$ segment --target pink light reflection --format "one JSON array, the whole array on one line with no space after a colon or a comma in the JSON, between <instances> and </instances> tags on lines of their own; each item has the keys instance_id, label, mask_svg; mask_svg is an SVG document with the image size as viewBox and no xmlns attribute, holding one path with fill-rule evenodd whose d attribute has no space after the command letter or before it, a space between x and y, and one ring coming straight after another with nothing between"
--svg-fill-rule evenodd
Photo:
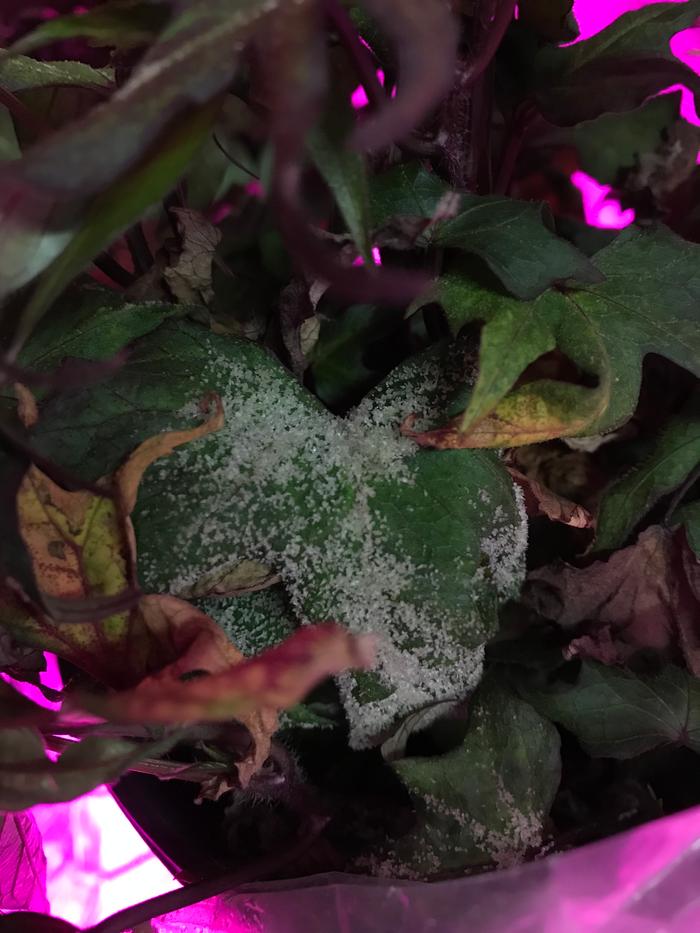
<instances>
[{"instance_id":1,"label":"pink light reflection","mask_svg":"<svg viewBox=\"0 0 700 933\"><path fill-rule=\"evenodd\" d=\"M377 246L372 246L372 255L373 261L375 265L382 265L382 262L380 248ZM364 265L364 260L362 256L357 256L353 261L352 266L360 266Z\"/></svg>"},{"instance_id":2,"label":"pink light reflection","mask_svg":"<svg viewBox=\"0 0 700 933\"><path fill-rule=\"evenodd\" d=\"M361 84L351 93L351 103L354 109L358 110L367 106L369 102L365 89ZM383 88L385 80L385 74L382 69L378 69L376 73L380 84ZM391 98L395 97L397 93L397 87L392 87L390 94Z\"/></svg>"},{"instance_id":3,"label":"pink light reflection","mask_svg":"<svg viewBox=\"0 0 700 933\"><path fill-rule=\"evenodd\" d=\"M78 799L66 803L35 806L32 811L42 835L47 862L47 894L52 913L82 928L92 925L124 907L180 886L154 855L121 811L105 785ZM47 669L39 679L46 686L59 691L63 686L56 656L46 653ZM40 705L56 708L61 705L48 702L37 687L13 682L16 687Z\"/></svg>"},{"instance_id":4,"label":"pink light reflection","mask_svg":"<svg viewBox=\"0 0 700 933\"><path fill-rule=\"evenodd\" d=\"M600 183L582 171L576 171L571 176L571 181L581 192L586 223L592 226L611 229L621 229L634 222L635 214L633 209L622 210L619 201L608 197L612 187Z\"/></svg>"}]
</instances>

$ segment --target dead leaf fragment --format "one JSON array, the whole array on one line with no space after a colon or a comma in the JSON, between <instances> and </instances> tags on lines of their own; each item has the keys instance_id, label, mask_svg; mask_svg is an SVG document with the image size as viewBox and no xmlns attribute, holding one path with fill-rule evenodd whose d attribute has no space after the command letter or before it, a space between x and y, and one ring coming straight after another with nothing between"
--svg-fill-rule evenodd
<instances>
[{"instance_id":1,"label":"dead leaf fragment","mask_svg":"<svg viewBox=\"0 0 700 933\"><path fill-rule=\"evenodd\" d=\"M30 390L21 383L17 382L14 386L17 399L17 413L20 420L25 428L32 428L37 422L39 417L37 404L34 396Z\"/></svg>"},{"instance_id":2,"label":"dead leaf fragment","mask_svg":"<svg viewBox=\"0 0 700 933\"><path fill-rule=\"evenodd\" d=\"M181 250L168 267L164 269L163 275L175 298L183 303L202 302L207 305L212 302L214 295L212 284L212 265L215 253L222 236L221 231L211 223L198 211L182 208L172 208L171 213L175 216L181 239Z\"/></svg>"},{"instance_id":3,"label":"dead leaf fragment","mask_svg":"<svg viewBox=\"0 0 700 933\"><path fill-rule=\"evenodd\" d=\"M674 534L659 526L652 526L640 534L635 544L615 552L606 560L596 561L584 568L558 564L536 570L529 575L523 597L525 602L543 616L556 622L576 635L568 647L567 655L593 658L607 664L626 664L638 651L651 650L664 659L677 660L683 657L693 674L700 676L700 573L697 560L685 543L681 531Z\"/></svg>"},{"instance_id":4,"label":"dead leaf fragment","mask_svg":"<svg viewBox=\"0 0 700 933\"><path fill-rule=\"evenodd\" d=\"M543 515L554 521L560 522L569 526L582 529L592 527L593 521L592 517L586 508L570 500L558 495L547 487L513 467L508 467L509 474L523 491L525 498L526 513L531 516Z\"/></svg>"}]
</instances>

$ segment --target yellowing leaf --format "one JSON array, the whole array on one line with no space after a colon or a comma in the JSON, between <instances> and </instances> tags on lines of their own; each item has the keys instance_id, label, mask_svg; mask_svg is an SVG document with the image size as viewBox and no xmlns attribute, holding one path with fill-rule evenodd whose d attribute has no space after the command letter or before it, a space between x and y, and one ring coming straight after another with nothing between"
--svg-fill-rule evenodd
<instances>
[{"instance_id":1,"label":"yellowing leaf","mask_svg":"<svg viewBox=\"0 0 700 933\"><path fill-rule=\"evenodd\" d=\"M581 433L607 406L607 391L605 387L590 389L567 383L548 380L540 380L521 387L503 398L488 415L472 426L465 429L464 418L461 414L440 427L420 432L413 431L413 421L410 417L403 423L402 432L421 446L440 449L498 448L530 444Z\"/></svg>"},{"instance_id":2,"label":"yellowing leaf","mask_svg":"<svg viewBox=\"0 0 700 933\"><path fill-rule=\"evenodd\" d=\"M354 668L366 669L372 665L374 642L373 636L357 636L331 622L318 625L303 627L282 643L253 658L233 663L211 674L183 682L168 675L168 668L157 676L148 678L132 690L108 696L85 697L81 700L88 711L124 722L185 723L201 720L224 721L264 707L280 710L297 704L312 687L326 677Z\"/></svg>"},{"instance_id":3,"label":"yellowing leaf","mask_svg":"<svg viewBox=\"0 0 700 933\"><path fill-rule=\"evenodd\" d=\"M168 432L149 439L139 446L112 478L103 480L104 497L89 491L65 491L34 466L27 471L17 495L19 530L31 562L43 606L32 606L13 586L4 586L0 600L0 622L23 639L71 661L96 678L114 686L128 686L173 658L143 619L135 583L133 533L130 520L142 474L156 458L168 455L178 446L219 429L223 423L223 409L217 396L214 413L200 425L187 431Z\"/></svg>"}]
</instances>

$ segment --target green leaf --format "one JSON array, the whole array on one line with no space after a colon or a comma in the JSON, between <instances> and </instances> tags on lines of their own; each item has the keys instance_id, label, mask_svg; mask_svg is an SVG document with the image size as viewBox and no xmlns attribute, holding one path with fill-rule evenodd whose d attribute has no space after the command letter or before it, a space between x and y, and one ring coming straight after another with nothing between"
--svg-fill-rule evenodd
<instances>
[{"instance_id":1,"label":"green leaf","mask_svg":"<svg viewBox=\"0 0 700 933\"><path fill-rule=\"evenodd\" d=\"M574 39L578 34L578 26L572 10L574 5L573 0L521 0L518 5L520 21L531 28L539 35L552 41L562 42Z\"/></svg>"},{"instance_id":2,"label":"green leaf","mask_svg":"<svg viewBox=\"0 0 700 933\"><path fill-rule=\"evenodd\" d=\"M97 69L81 62L74 61L52 62L41 61L22 55L18 55L8 58L0 58L0 86L13 93L48 87L63 87L74 86L112 90L114 86L113 70L108 68Z\"/></svg>"},{"instance_id":3,"label":"green leaf","mask_svg":"<svg viewBox=\"0 0 700 933\"><path fill-rule=\"evenodd\" d=\"M90 259L107 241L168 191L185 169L211 117L207 108L227 86L235 72L242 43L271 11L265 0L241 0L232 8L229 0L201 1L184 7L136 66L129 80L106 102L28 151L22 160L0 169L0 212L5 232L0 251L0 297L22 286L48 265L73 238L62 264L66 271L54 268L36 304L44 303L74 274L87 253ZM10 59L1 67L16 68L19 59ZM28 316L38 318L34 308ZM117 141L105 146L105 139Z\"/></svg>"},{"instance_id":4,"label":"green leaf","mask_svg":"<svg viewBox=\"0 0 700 933\"><path fill-rule=\"evenodd\" d=\"M658 438L646 460L635 469L605 490L599 509L595 545L596 549L605 550L622 547L630 533L659 499L682 484L686 477L695 470L700 462L700 393L695 392L680 414L672 419Z\"/></svg>"},{"instance_id":5,"label":"green leaf","mask_svg":"<svg viewBox=\"0 0 700 933\"><path fill-rule=\"evenodd\" d=\"M638 399L643 360L648 352L662 355L700 376L700 279L698 275L700 248L662 228L624 232L609 246L596 254L595 261L606 281L584 289L567 291L551 290L530 302L520 302L484 289L462 272L442 276L432 297L443 305L453 333L470 321L484 321L478 378L459 432L464 443L499 446L545 440L560 436L591 435L611 430L630 418ZM510 391L528 364L556 347L585 373L599 380L595 389L543 380Z\"/></svg>"},{"instance_id":6,"label":"green leaf","mask_svg":"<svg viewBox=\"0 0 700 933\"><path fill-rule=\"evenodd\" d=\"M602 113L632 110L653 94L675 83L684 83L696 92L699 85L698 77L671 53L669 42L673 35L692 26L700 13L700 0L691 0L685 3L655 3L620 16L608 27L586 41L563 47L548 46L542 49L536 59L538 102L544 116L553 123L568 125L595 118Z\"/></svg>"},{"instance_id":7,"label":"green leaf","mask_svg":"<svg viewBox=\"0 0 700 933\"><path fill-rule=\"evenodd\" d=\"M173 305L159 302L135 303L128 301L113 291L94 286L73 288L54 307L51 314L20 355L19 361L22 366L38 372L47 372L56 368L68 357L94 360L111 357L133 340L154 329L168 316L179 312Z\"/></svg>"},{"instance_id":8,"label":"green leaf","mask_svg":"<svg viewBox=\"0 0 700 933\"><path fill-rule=\"evenodd\" d=\"M154 38L164 25L169 15L169 4L138 0L113 0L93 9L78 14L56 17L43 22L15 43L8 51L11 55L28 52L54 42L77 38L86 38L93 46L111 46L125 51L144 44Z\"/></svg>"},{"instance_id":9,"label":"green leaf","mask_svg":"<svg viewBox=\"0 0 700 933\"><path fill-rule=\"evenodd\" d=\"M543 715L555 721L574 734L586 752L594 757L631 758L656 748L673 745L682 745L700 753L700 681L683 669L669 664L656 676L644 677L618 667L608 667L593 661L583 661L577 681L573 684L557 684L548 690L536 689L524 683L519 686L520 694Z\"/></svg>"},{"instance_id":10,"label":"green leaf","mask_svg":"<svg viewBox=\"0 0 700 933\"><path fill-rule=\"evenodd\" d=\"M285 640L294 631L297 626L281 587L275 586L264 590L230 598L193 599L193 605L214 619L224 630L231 641L244 655L251 656L259 654Z\"/></svg>"},{"instance_id":11,"label":"green leaf","mask_svg":"<svg viewBox=\"0 0 700 933\"><path fill-rule=\"evenodd\" d=\"M189 322L172 320L138 340L126 365L107 383L46 405L33 438L38 447L84 476L101 476L142 439L164 429L190 426L201 394L213 389L223 396L226 426L208 441L196 442L149 469L134 515L142 583L152 591L202 594L201 581L207 579L211 593L241 562L254 560L281 575L295 613L306 619L334 619L357 631L378 631L382 636L379 675L364 675L362 695L371 705L365 710L349 681L344 688L356 745L367 743L400 716L438 699L458 697L475 685L481 669L482 643L495 631L497 604L517 592L522 577L526 527L509 477L500 461L489 453L456 452L443 455L420 452L396 431L404 416L417 408L436 411L448 390L440 374L447 363L437 354L400 369L345 421L330 415L260 348L246 342L218 337Z\"/></svg>"},{"instance_id":12,"label":"green leaf","mask_svg":"<svg viewBox=\"0 0 700 933\"><path fill-rule=\"evenodd\" d=\"M19 158L21 153L16 134L13 119L6 107L0 105L0 162Z\"/></svg>"},{"instance_id":13,"label":"green leaf","mask_svg":"<svg viewBox=\"0 0 700 933\"><path fill-rule=\"evenodd\" d=\"M403 874L426 876L492 864L502 867L512 865L541 846L544 821L549 813L560 779L559 739L556 729L525 703L498 684L488 680L478 690L470 710L469 729L462 745L440 757L408 758L391 763L393 768L409 790L416 812L417 824L413 832L399 839L392 848L392 861L400 865Z\"/></svg>"},{"instance_id":14,"label":"green leaf","mask_svg":"<svg viewBox=\"0 0 700 933\"><path fill-rule=\"evenodd\" d=\"M397 318L395 310L368 305L353 305L343 310L338 316L322 319L319 338L314 348L311 365L315 393L325 404L334 409L346 409L351 401L363 395L379 381L391 364L387 350L387 339L395 334L403 322Z\"/></svg>"},{"instance_id":15,"label":"green leaf","mask_svg":"<svg viewBox=\"0 0 700 933\"><path fill-rule=\"evenodd\" d=\"M480 257L510 292L521 298L533 298L554 283L577 282L587 284L599 282L602 276L589 259L567 241L556 236L551 229L551 218L545 205L513 200L505 197L456 194L443 182L418 165L397 167L375 178L371 191L374 225L395 221L399 216L430 221L416 226L414 245L457 249Z\"/></svg>"},{"instance_id":16,"label":"green leaf","mask_svg":"<svg viewBox=\"0 0 700 933\"><path fill-rule=\"evenodd\" d=\"M602 184L614 185L620 182L621 171L635 168L642 155L655 152L669 130L679 119L681 91L650 99L637 109L625 114L605 114L592 121L582 123L570 130L560 130L551 139L570 140L577 149L581 168Z\"/></svg>"},{"instance_id":17,"label":"green leaf","mask_svg":"<svg viewBox=\"0 0 700 933\"><path fill-rule=\"evenodd\" d=\"M307 146L314 162L333 194L348 230L365 262L372 263L372 243L370 235L370 214L366 164L364 158L358 153L347 148L344 139L338 138L325 127L317 127L308 137Z\"/></svg>"},{"instance_id":18,"label":"green leaf","mask_svg":"<svg viewBox=\"0 0 700 933\"><path fill-rule=\"evenodd\" d=\"M68 746L55 762L48 757L41 736L31 729L6 729L0 731L0 809L13 812L26 809L40 803L53 803L71 800L88 792L101 784L114 782L132 765L145 757L161 755L178 740L172 738L137 744L119 739L90 737Z\"/></svg>"},{"instance_id":19,"label":"green leaf","mask_svg":"<svg viewBox=\"0 0 700 933\"><path fill-rule=\"evenodd\" d=\"M676 511L673 516L674 522L677 521L685 526L686 534L689 545L700 559L700 501L689 503Z\"/></svg>"},{"instance_id":20,"label":"green leaf","mask_svg":"<svg viewBox=\"0 0 700 933\"><path fill-rule=\"evenodd\" d=\"M429 219L433 217L441 201L447 196L455 194L450 187L436 175L426 170L420 162L398 164L387 171L370 177L370 203L373 227L379 227L391 221L396 215Z\"/></svg>"},{"instance_id":21,"label":"green leaf","mask_svg":"<svg viewBox=\"0 0 700 933\"><path fill-rule=\"evenodd\" d=\"M523 299L534 298L552 284L593 284L601 282L602 276L590 260L567 241L556 236L548 226L548 209L543 205L495 196L462 195L460 213L453 219L439 224L432 238L433 245L457 249L479 256L512 294Z\"/></svg>"},{"instance_id":22,"label":"green leaf","mask_svg":"<svg viewBox=\"0 0 700 933\"><path fill-rule=\"evenodd\" d=\"M55 255L24 309L15 336L16 345L21 345L71 280L123 231L140 218L146 209L163 198L173 187L185 171L210 129L216 109L210 105L186 118L162 140L158 150L96 198L73 230L59 234L38 257L39 264L43 264L50 249ZM32 277L38 269L35 262L26 265L25 254L37 232L30 230L13 245L4 256L0 247L0 279L4 263L21 254L24 265L19 267L20 278L15 280L15 285ZM45 234L39 233L39 237L45 242Z\"/></svg>"}]
</instances>

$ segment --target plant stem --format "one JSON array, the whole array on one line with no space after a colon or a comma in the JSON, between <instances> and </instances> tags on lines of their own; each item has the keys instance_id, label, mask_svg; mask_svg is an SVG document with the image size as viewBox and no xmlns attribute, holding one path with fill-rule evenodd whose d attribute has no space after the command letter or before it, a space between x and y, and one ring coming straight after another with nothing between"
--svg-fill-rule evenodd
<instances>
[{"instance_id":1,"label":"plant stem","mask_svg":"<svg viewBox=\"0 0 700 933\"><path fill-rule=\"evenodd\" d=\"M522 148L523 143L532 122L538 114L532 103L526 102L515 114L504 145L494 190L495 194L507 194L509 189L515 167Z\"/></svg>"},{"instance_id":2,"label":"plant stem","mask_svg":"<svg viewBox=\"0 0 700 933\"><path fill-rule=\"evenodd\" d=\"M508 27L513 19L517 0L490 0L488 5L492 12L490 21L477 36L475 43L476 49L474 55L468 60L466 69L462 77L463 89L473 85L484 72L494 57Z\"/></svg>"},{"instance_id":3,"label":"plant stem","mask_svg":"<svg viewBox=\"0 0 700 933\"><path fill-rule=\"evenodd\" d=\"M303 832L294 846L278 855L266 857L255 861L245 868L236 870L214 878L188 885L180 889L160 895L118 912L85 931L85 933L121 933L162 915L185 908L201 901L233 890L241 885L273 877L304 854L316 840L325 825L325 821L316 820Z\"/></svg>"}]
</instances>

